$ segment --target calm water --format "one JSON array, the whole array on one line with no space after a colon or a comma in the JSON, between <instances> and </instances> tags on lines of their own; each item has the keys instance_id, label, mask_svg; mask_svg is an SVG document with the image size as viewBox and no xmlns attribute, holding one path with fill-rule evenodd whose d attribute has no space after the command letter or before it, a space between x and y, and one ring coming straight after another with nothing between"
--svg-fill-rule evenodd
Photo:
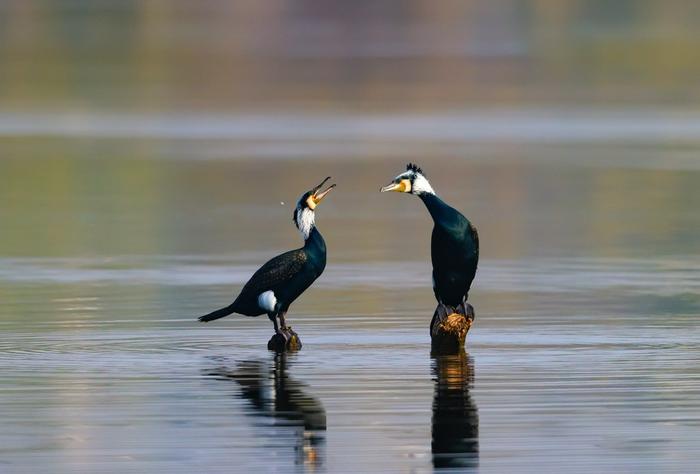
<instances>
[{"instance_id":1,"label":"calm water","mask_svg":"<svg viewBox=\"0 0 700 474\"><path fill-rule=\"evenodd\" d=\"M153 472L517 472L622 473L695 472L700 461L700 159L698 96L700 21L689 2L658 1L466 2L320 2L310 1L38 2L11 0L0 5L0 473ZM463 354L435 359L429 353L428 325L435 305L430 285L430 218L418 199L377 191L410 160L422 165L438 193L469 216L481 232L482 259L470 299L478 314ZM304 341L303 351L281 357L265 350L273 328L266 318L231 317L202 326L194 318L230 302L250 274L269 257L301 244L290 218L297 196L329 174L339 186L318 209L317 222L330 248L326 272L293 307L287 319Z\"/></svg>"},{"instance_id":2,"label":"calm water","mask_svg":"<svg viewBox=\"0 0 700 474\"><path fill-rule=\"evenodd\" d=\"M472 298L478 319L468 338L466 355L431 358L427 330L434 305L429 283L429 218L417 198L379 194L376 188L402 166L399 160L169 160L151 143L120 143L121 148L141 155L107 160L88 156L114 144L59 141L38 146L36 140L14 140L15 157L2 161L3 228L0 267L0 399L0 460L3 472L164 472L273 470L430 472L433 468L467 468L487 472L560 470L634 472L691 472L697 464L700 438L699 308L700 264L697 255L697 171L653 166L653 160L622 160L623 166L552 164L548 158L562 149L525 145L514 152L495 145L474 153L475 160L421 159L437 189L471 216L482 232L483 258ZM305 186L328 174L334 175L339 188L319 209L317 223L329 242L329 266L320 281L294 305L289 320L306 344L301 352L280 357L265 350L272 326L265 318L232 317L209 325L196 324L194 317L226 303L255 268L270 255L299 244L291 222L291 203ZM600 153L627 156L629 146L602 147ZM47 160L45 154L54 149L76 156ZM567 154L583 153L570 145Z\"/></svg>"}]
</instances>

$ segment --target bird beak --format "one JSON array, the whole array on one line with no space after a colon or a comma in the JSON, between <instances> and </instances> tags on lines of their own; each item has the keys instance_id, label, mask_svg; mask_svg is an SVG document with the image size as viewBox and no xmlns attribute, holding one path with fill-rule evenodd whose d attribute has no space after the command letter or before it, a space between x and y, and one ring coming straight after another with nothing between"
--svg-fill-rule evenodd
<instances>
[{"instance_id":1,"label":"bird beak","mask_svg":"<svg viewBox=\"0 0 700 474\"><path fill-rule=\"evenodd\" d=\"M387 192L391 191L400 192L406 192L407 190L406 180L402 180L398 183L391 183L385 186L380 189L380 192Z\"/></svg>"},{"instance_id":2,"label":"bird beak","mask_svg":"<svg viewBox=\"0 0 700 474\"><path fill-rule=\"evenodd\" d=\"M314 204L315 205L321 202L324 198L337 184L332 184L325 190L321 192L320 190L323 185L331 178L327 177L317 186L313 189L313 193L310 197Z\"/></svg>"}]
</instances>

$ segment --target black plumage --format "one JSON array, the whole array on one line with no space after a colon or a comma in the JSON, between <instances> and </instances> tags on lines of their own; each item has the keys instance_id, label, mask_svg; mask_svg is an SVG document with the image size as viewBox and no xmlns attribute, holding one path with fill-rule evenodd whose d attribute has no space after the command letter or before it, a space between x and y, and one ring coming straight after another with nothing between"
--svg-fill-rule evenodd
<instances>
[{"instance_id":1,"label":"black plumage","mask_svg":"<svg viewBox=\"0 0 700 474\"><path fill-rule=\"evenodd\" d=\"M443 304L456 308L467 299L471 284L475 276L479 257L479 243L477 230L467 218L433 194L420 194L422 200L428 209L434 222L431 241L431 256L433 267L433 288L436 299Z\"/></svg>"},{"instance_id":2,"label":"black plumage","mask_svg":"<svg viewBox=\"0 0 700 474\"><path fill-rule=\"evenodd\" d=\"M467 218L436 195L421 168L409 162L405 172L399 175L388 185L382 188L381 192L394 191L415 194L424 202L434 222L431 243L431 256L433 268L433 290L439 304L438 309L450 310L469 316L466 302L471 285L476 273L479 255L479 242L477 230Z\"/></svg>"},{"instance_id":3,"label":"black plumage","mask_svg":"<svg viewBox=\"0 0 700 474\"><path fill-rule=\"evenodd\" d=\"M314 210L316 206L335 185L331 186L321 193L320 187L330 178L326 178L322 183L306 193L301 197L294 212L294 221L304 236L305 242L303 247L279 255L270 260L254 273L231 305L212 312L198 319L202 322L209 322L236 313L248 316L258 316L266 313L278 331L277 319L279 318L282 328L286 328L285 315L291 305L324 271L326 263L326 246L323 237L315 226L314 217Z\"/></svg>"}]
</instances>

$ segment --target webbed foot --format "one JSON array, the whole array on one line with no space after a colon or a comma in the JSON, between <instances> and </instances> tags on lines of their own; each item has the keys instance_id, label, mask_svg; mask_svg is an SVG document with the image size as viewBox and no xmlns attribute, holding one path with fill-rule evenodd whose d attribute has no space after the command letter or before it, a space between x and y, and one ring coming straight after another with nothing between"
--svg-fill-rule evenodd
<instances>
[{"instance_id":1,"label":"webbed foot","mask_svg":"<svg viewBox=\"0 0 700 474\"><path fill-rule=\"evenodd\" d=\"M475 314L474 307L470 304L465 301L466 302L463 302L457 307L456 312L463 315L473 322L475 319Z\"/></svg>"}]
</instances>

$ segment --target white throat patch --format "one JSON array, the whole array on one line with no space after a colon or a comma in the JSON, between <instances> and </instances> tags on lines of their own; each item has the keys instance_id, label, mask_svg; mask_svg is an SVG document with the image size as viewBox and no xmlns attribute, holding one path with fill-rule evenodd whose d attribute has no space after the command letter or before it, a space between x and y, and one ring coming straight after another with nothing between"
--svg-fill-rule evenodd
<instances>
[{"instance_id":1,"label":"white throat patch","mask_svg":"<svg viewBox=\"0 0 700 474\"><path fill-rule=\"evenodd\" d=\"M427 193L431 194L435 194L435 193L428 180L421 174L416 174L412 186L412 193L415 194Z\"/></svg>"},{"instance_id":2,"label":"white throat patch","mask_svg":"<svg viewBox=\"0 0 700 474\"><path fill-rule=\"evenodd\" d=\"M315 212L308 208L304 208L299 212L297 214L297 220L296 224L305 241L309 236L311 231L315 224Z\"/></svg>"}]
</instances>

